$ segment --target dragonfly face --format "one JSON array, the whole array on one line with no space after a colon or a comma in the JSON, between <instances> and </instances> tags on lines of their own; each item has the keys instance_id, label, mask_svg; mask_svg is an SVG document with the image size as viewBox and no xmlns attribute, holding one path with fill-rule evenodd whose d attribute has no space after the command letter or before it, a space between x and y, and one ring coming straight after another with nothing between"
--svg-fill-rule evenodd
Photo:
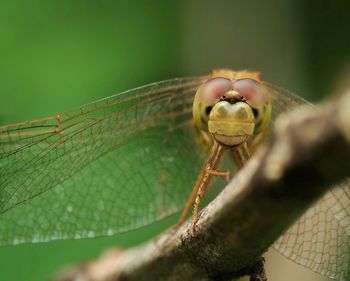
<instances>
[{"instance_id":1,"label":"dragonfly face","mask_svg":"<svg viewBox=\"0 0 350 281\"><path fill-rule=\"evenodd\" d=\"M258 74L253 72L234 72L229 70L214 71L211 78L199 88L196 94L193 105L193 115L195 125L202 130L210 132L219 143L230 146L236 146L241 144L248 140L251 136L257 135L267 129L271 116L271 103L269 91L263 84Z\"/></svg>"},{"instance_id":2,"label":"dragonfly face","mask_svg":"<svg viewBox=\"0 0 350 281\"><path fill-rule=\"evenodd\" d=\"M212 134L216 141L228 146L235 146L243 143L254 133L255 121L254 114L252 109L237 92L231 90L226 93L213 107L209 115L208 128L210 133Z\"/></svg>"}]
</instances>

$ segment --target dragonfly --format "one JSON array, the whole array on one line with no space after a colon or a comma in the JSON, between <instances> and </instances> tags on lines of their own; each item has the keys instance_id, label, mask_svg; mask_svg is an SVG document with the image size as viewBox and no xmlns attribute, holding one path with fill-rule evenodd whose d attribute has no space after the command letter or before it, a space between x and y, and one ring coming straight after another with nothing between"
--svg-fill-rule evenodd
<instances>
[{"instance_id":1,"label":"dragonfly","mask_svg":"<svg viewBox=\"0 0 350 281\"><path fill-rule=\"evenodd\" d=\"M42 242L61 239L78 239L112 235L139 228L183 211L180 222L186 218L190 208L194 203L194 218L197 219L198 205L212 176L228 176L227 171L218 170L216 160L212 161L212 155L229 147L237 165L241 167L260 145L267 139L274 120L280 114L309 103L302 98L284 89L261 80L258 72L218 69L207 75L194 77L177 78L154 83L117 94L62 113L39 119L12 124L0 127L0 246ZM332 189L319 200L288 230L273 245L276 250L297 263L336 280L348 280L350 272L350 182L346 182ZM233 143L226 144L221 141L226 139L224 129L229 123L221 123L214 105L223 102L228 106L240 104L241 108L231 115L233 121L240 120L242 124L235 128L238 133ZM212 164L209 170L207 164Z\"/></svg>"}]
</instances>

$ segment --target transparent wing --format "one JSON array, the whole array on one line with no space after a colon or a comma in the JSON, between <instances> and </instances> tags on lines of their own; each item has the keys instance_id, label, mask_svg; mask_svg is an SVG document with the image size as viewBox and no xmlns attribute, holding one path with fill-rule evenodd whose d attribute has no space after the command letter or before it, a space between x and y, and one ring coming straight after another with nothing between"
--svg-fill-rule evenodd
<instances>
[{"instance_id":1,"label":"transparent wing","mask_svg":"<svg viewBox=\"0 0 350 281\"><path fill-rule=\"evenodd\" d=\"M304 105L308 105L313 106L313 105L301 97L281 87L268 83L264 83L269 89L271 94L272 114L272 120L275 120L278 116L279 114L287 112L298 106Z\"/></svg>"},{"instance_id":2,"label":"transparent wing","mask_svg":"<svg viewBox=\"0 0 350 281\"><path fill-rule=\"evenodd\" d=\"M335 187L327 193L319 200L289 229L276 241L273 247L279 252L297 263L331 278L343 281L350 279L350 179ZM272 90L272 98L273 118L277 118L278 114L291 109L296 106L308 103L300 97L279 87L268 85Z\"/></svg>"},{"instance_id":3,"label":"transparent wing","mask_svg":"<svg viewBox=\"0 0 350 281\"><path fill-rule=\"evenodd\" d=\"M29 242L37 242L60 239L94 237L113 234L143 226L172 214L183 207L205 157L196 141L195 132L192 126L192 102L196 90L206 77L175 79L156 83L125 92L52 117L0 127L0 245L8 245Z\"/></svg>"}]
</instances>

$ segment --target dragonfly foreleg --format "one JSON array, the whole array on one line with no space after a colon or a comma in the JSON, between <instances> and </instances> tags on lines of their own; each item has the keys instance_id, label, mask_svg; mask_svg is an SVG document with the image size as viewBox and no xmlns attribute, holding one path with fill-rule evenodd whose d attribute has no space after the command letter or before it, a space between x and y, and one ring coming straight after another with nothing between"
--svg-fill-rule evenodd
<instances>
[{"instance_id":1,"label":"dragonfly foreleg","mask_svg":"<svg viewBox=\"0 0 350 281\"><path fill-rule=\"evenodd\" d=\"M199 188L193 205L193 230L195 230L195 227L198 221L198 211L199 205L209 185L210 179L213 176L225 176L227 181L229 181L229 171L216 170L208 164L207 165L205 169L205 174L203 180L202 178L202 182L207 182L206 184L202 184Z\"/></svg>"},{"instance_id":2,"label":"dragonfly foreleg","mask_svg":"<svg viewBox=\"0 0 350 281\"><path fill-rule=\"evenodd\" d=\"M230 173L228 170L207 170L208 173L215 176L222 176L226 178L227 182L229 181Z\"/></svg>"},{"instance_id":3,"label":"dragonfly foreleg","mask_svg":"<svg viewBox=\"0 0 350 281\"><path fill-rule=\"evenodd\" d=\"M231 154L234 161L239 169L242 168L249 159L250 157L250 152L248 148L247 143L243 143L242 145L235 147L231 148Z\"/></svg>"},{"instance_id":4,"label":"dragonfly foreleg","mask_svg":"<svg viewBox=\"0 0 350 281\"><path fill-rule=\"evenodd\" d=\"M198 210L199 204L208 186L213 175L216 175L228 177L229 175L228 171L220 171L216 169L223 153L225 149L225 147L215 142L213 146L209 157L206 163L199 174L199 175L194 186L179 220L177 226L179 226L185 221L190 209L193 203L193 211L194 227L198 220Z\"/></svg>"},{"instance_id":5,"label":"dragonfly foreleg","mask_svg":"<svg viewBox=\"0 0 350 281\"><path fill-rule=\"evenodd\" d=\"M197 178L196 182L189 197L183 210L180 218L176 226L177 227L178 227L183 224L186 219L192 205L196 197L200 184L205 172L205 166L201 171Z\"/></svg>"},{"instance_id":6,"label":"dragonfly foreleg","mask_svg":"<svg viewBox=\"0 0 350 281\"><path fill-rule=\"evenodd\" d=\"M203 178L201 183L202 183L199 188L193 205L193 231L195 231L195 228L198 221L198 211L199 205L202 199L209 184L210 180L213 175L214 170L211 169L211 167L206 167L205 170L205 174Z\"/></svg>"},{"instance_id":7,"label":"dragonfly foreleg","mask_svg":"<svg viewBox=\"0 0 350 281\"><path fill-rule=\"evenodd\" d=\"M217 170L216 169L225 149L225 147L215 141L210 155L208 159L204 168L204 172L201 172L201 177L198 182L199 186L193 206L193 230L195 230L196 225L198 221L198 211L199 205L206 191L211 179L213 175L224 176L228 178L230 172Z\"/></svg>"}]
</instances>

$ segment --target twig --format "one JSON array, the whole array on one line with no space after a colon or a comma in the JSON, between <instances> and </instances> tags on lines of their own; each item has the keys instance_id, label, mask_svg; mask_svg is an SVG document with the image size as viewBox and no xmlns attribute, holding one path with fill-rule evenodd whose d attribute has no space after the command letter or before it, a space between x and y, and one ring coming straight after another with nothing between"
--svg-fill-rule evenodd
<instances>
[{"instance_id":1,"label":"twig","mask_svg":"<svg viewBox=\"0 0 350 281\"><path fill-rule=\"evenodd\" d=\"M227 280L254 272L254 267L268 247L317 199L326 192L330 186L339 183L350 175L350 92L339 100L323 107L322 112L311 109L299 109L286 117L281 117L277 122L271 141L261 149L226 187L219 196L202 211L195 232L192 232L192 224L190 220L178 229L169 230L145 245L121 252L117 252L104 256L100 260L82 265L60 275L56 280L86 280L93 281L112 280L116 281L167 280Z\"/></svg>"}]
</instances>

